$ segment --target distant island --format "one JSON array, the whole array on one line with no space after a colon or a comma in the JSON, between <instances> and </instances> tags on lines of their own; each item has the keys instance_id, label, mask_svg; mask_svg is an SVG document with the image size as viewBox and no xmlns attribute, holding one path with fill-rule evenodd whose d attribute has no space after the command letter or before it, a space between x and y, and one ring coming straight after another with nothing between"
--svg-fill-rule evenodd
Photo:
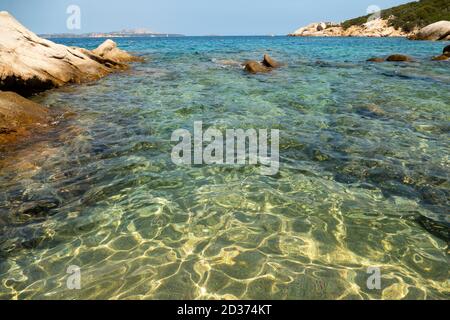
<instances>
[{"instance_id":1,"label":"distant island","mask_svg":"<svg viewBox=\"0 0 450 320\"><path fill-rule=\"evenodd\" d=\"M154 32L150 30L143 28L138 29L124 30L120 31L108 32L96 32L80 34L69 33L53 34L39 34L40 37L49 39L54 38L114 38L137 37L181 37L185 35L180 34L160 33Z\"/></svg>"},{"instance_id":2,"label":"distant island","mask_svg":"<svg viewBox=\"0 0 450 320\"><path fill-rule=\"evenodd\" d=\"M290 36L314 36L369 37L408 37L420 40L448 40L450 36L450 2L447 0L420 0L383 10L377 13L370 14L345 21L341 23L323 22L312 23L293 32ZM420 35L421 29L433 24L437 24L425 32L426 36L416 38L417 33Z\"/></svg>"}]
</instances>

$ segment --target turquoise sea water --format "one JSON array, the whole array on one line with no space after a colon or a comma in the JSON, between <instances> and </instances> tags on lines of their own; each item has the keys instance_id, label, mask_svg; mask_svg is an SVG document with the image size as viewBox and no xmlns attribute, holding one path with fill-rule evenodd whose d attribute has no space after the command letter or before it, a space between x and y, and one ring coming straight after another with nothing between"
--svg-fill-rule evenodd
<instances>
[{"instance_id":1,"label":"turquoise sea water","mask_svg":"<svg viewBox=\"0 0 450 320\"><path fill-rule=\"evenodd\" d=\"M33 98L65 116L48 135L0 156L0 299L349 299L449 299L449 245L450 63L429 61L431 56L440 54L447 43L419 42L396 39L252 37L120 38L119 46L146 58L146 63L136 64L129 71L108 76L98 82L49 91ZM176 167L170 160L172 131L181 128L192 130L195 121L203 121L205 127L281 129L280 145L281 167L277 176L261 176L258 166L208 166ZM288 65L269 74L247 75L237 63L250 59L260 60L265 52ZM405 64L366 64L367 58L405 52L417 61ZM81 267L81 290L67 290L68 268L73 265ZM380 291L367 288L368 267L380 267L382 278ZM94 48L105 39L60 39L62 44Z\"/></svg>"}]
</instances>

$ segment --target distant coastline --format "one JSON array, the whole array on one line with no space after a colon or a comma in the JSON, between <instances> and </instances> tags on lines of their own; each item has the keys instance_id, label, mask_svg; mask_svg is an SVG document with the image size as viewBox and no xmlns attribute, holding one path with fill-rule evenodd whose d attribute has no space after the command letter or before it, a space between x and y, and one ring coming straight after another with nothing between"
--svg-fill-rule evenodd
<instances>
[{"instance_id":1,"label":"distant coastline","mask_svg":"<svg viewBox=\"0 0 450 320\"><path fill-rule=\"evenodd\" d=\"M110 32L95 32L79 34L70 33L50 34L39 34L40 37L48 39L57 38L118 38L141 37L183 37L183 34L159 33L154 32L144 29L137 29L133 30L126 30Z\"/></svg>"}]
</instances>

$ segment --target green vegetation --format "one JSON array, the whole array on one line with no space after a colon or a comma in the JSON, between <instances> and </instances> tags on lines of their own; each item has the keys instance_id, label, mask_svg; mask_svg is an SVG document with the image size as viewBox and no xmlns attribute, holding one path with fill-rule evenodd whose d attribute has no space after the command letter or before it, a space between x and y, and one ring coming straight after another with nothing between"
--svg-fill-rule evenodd
<instances>
[{"instance_id":1,"label":"green vegetation","mask_svg":"<svg viewBox=\"0 0 450 320\"><path fill-rule=\"evenodd\" d=\"M389 23L397 29L401 28L408 33L417 27L421 28L432 23L443 20L450 20L450 0L419 0L421 1L412 2L385 10L382 10L381 15L382 19L389 19ZM341 24L345 28L355 25L361 25L367 22L370 15L365 16L345 21Z\"/></svg>"}]
</instances>

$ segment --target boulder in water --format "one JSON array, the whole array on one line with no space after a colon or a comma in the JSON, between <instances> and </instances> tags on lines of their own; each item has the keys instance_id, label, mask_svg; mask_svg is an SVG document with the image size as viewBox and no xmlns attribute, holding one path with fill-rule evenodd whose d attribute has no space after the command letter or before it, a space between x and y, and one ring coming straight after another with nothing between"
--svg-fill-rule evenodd
<instances>
[{"instance_id":1,"label":"boulder in water","mask_svg":"<svg viewBox=\"0 0 450 320\"><path fill-rule=\"evenodd\" d=\"M449 45L445 47L443 51L443 54L449 56L450 56L450 45Z\"/></svg>"},{"instance_id":2,"label":"boulder in water","mask_svg":"<svg viewBox=\"0 0 450 320\"><path fill-rule=\"evenodd\" d=\"M393 55L389 55L391 56L387 57L386 61L393 62L409 62L413 60L408 56L400 54L395 54Z\"/></svg>"},{"instance_id":3,"label":"boulder in water","mask_svg":"<svg viewBox=\"0 0 450 320\"><path fill-rule=\"evenodd\" d=\"M258 73L266 73L270 71L271 69L256 61L252 60L248 61L247 60L244 64L244 68L247 72L255 74Z\"/></svg>"},{"instance_id":4,"label":"boulder in water","mask_svg":"<svg viewBox=\"0 0 450 320\"><path fill-rule=\"evenodd\" d=\"M265 54L263 58L262 64L267 67L270 68L277 68L281 67L281 64L270 57L269 55Z\"/></svg>"}]
</instances>

